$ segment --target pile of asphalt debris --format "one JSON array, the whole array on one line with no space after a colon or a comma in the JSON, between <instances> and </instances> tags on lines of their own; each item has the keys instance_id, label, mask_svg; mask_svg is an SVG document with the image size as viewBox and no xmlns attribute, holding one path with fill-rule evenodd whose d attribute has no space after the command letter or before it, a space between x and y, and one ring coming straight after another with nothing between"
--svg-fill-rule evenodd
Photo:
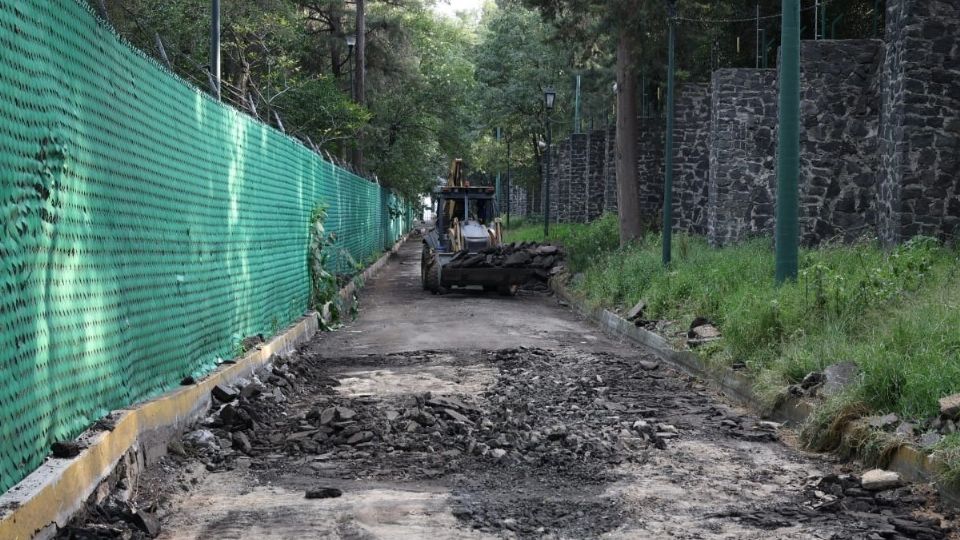
<instances>
[{"instance_id":1,"label":"pile of asphalt debris","mask_svg":"<svg viewBox=\"0 0 960 540\"><path fill-rule=\"evenodd\" d=\"M171 478L188 463L201 464L212 473L244 467L254 474L275 475L285 470L306 477L346 479L436 480L452 486L454 514L464 526L488 533L528 538L551 536L595 538L622 525L628 512L617 496L605 496L605 487L618 479L617 464L648 462L651 453L668 449L674 440L697 431L710 437L758 442L776 440L778 425L749 419L697 392L690 392L692 380L666 374L657 362L628 360L602 353L562 352L523 347L477 354L498 368L495 382L479 395L455 396L430 393L401 396L343 395L338 390L340 382L326 374L339 367L363 368L417 366L433 362L442 353L422 352L329 359L300 353L291 358L276 357L244 381L213 388L208 416L169 447L168 463ZM771 530L799 522L825 523L844 515L844 521L859 523L855 538L944 538L937 522L916 517L924 502L905 488L865 490L857 477L834 475L811 480L800 500L767 508L729 508L707 518L733 519ZM160 528L152 513L109 498L60 533L63 539L152 538ZM306 498L340 497L340 488L323 484L305 490ZM557 501L555 493L574 490L581 502L577 508ZM188 481L178 488L191 489Z\"/></svg>"},{"instance_id":2,"label":"pile of asphalt debris","mask_svg":"<svg viewBox=\"0 0 960 540\"><path fill-rule=\"evenodd\" d=\"M338 458L378 462L383 454L416 454L421 466L399 470L371 467L366 476L388 474L391 478L419 476L429 477L461 470L465 457L485 463L544 465L567 469L583 464L620 463L636 455L635 450L664 447L678 432L674 426L642 418L648 408L633 409L608 399L605 394L611 383L598 376L577 378L571 383L564 379L556 405L537 403L545 383L529 367L509 364L534 359L549 364L553 355L540 349L491 352L492 361L502 364L500 378L496 387L474 399L435 395L429 392L386 403L375 397L340 397L336 392L337 380L304 374L322 369L318 361L303 357L296 363L279 358L249 381L242 381L239 387L215 387L209 417L182 439L186 450L196 454L212 472L233 468L240 456L268 460L279 452L289 456L315 456L317 461ZM285 402L307 394L310 404L303 407L288 407ZM340 359L343 363L362 365L368 358Z\"/></svg>"},{"instance_id":3,"label":"pile of asphalt debris","mask_svg":"<svg viewBox=\"0 0 960 540\"><path fill-rule=\"evenodd\" d=\"M708 517L715 518L733 518L758 528L771 530L791 526L798 523L819 524L844 523L846 530L843 535L832 537L857 540L903 539L934 540L946 538L950 532L941 527L939 518L931 516L925 517L917 510L923 508L926 498L915 494L901 483L873 484L867 481L867 473L863 478L849 474L831 474L826 476L810 479L804 489L803 498L794 504L785 505L781 504L770 508L746 510L733 508L718 512Z\"/></svg>"},{"instance_id":4,"label":"pile of asphalt debris","mask_svg":"<svg viewBox=\"0 0 960 540\"><path fill-rule=\"evenodd\" d=\"M516 242L507 244L485 248L473 254L463 250L454 255L448 264L449 268L531 268L537 270L536 274L544 280L554 273L559 272L564 260L564 251L558 246L533 242Z\"/></svg>"}]
</instances>

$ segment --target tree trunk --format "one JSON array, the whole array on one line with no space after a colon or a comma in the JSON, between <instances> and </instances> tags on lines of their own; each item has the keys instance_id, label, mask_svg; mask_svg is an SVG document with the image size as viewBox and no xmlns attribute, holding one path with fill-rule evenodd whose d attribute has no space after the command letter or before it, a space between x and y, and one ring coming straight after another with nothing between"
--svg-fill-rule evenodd
<instances>
[{"instance_id":1,"label":"tree trunk","mask_svg":"<svg viewBox=\"0 0 960 540\"><path fill-rule=\"evenodd\" d=\"M355 83L356 101L360 106L365 106L365 36L366 30L365 7L365 0L356 0L356 39L355 60L356 64L355 69ZM357 132L354 150L353 151L353 163L357 171L362 171L363 162L362 143L362 129Z\"/></svg>"},{"instance_id":2,"label":"tree trunk","mask_svg":"<svg viewBox=\"0 0 960 540\"><path fill-rule=\"evenodd\" d=\"M637 131L636 79L632 53L632 42L629 31L626 27L619 31L616 69L617 75L616 146L616 171L620 236L620 245L625 245L642 236L642 221L640 215L636 157Z\"/></svg>"}]
</instances>

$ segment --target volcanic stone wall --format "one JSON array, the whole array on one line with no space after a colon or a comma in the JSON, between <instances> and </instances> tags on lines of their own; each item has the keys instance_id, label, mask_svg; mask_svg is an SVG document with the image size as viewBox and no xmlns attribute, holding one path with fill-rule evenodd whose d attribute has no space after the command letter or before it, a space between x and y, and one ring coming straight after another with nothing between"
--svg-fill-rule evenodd
<instances>
[{"instance_id":1,"label":"volcanic stone wall","mask_svg":"<svg viewBox=\"0 0 960 540\"><path fill-rule=\"evenodd\" d=\"M618 194L616 180L616 130L614 126L609 126L606 130L604 145L604 207L603 205L604 212L616 213L618 210L617 200Z\"/></svg>"},{"instance_id":2,"label":"volcanic stone wall","mask_svg":"<svg viewBox=\"0 0 960 540\"><path fill-rule=\"evenodd\" d=\"M721 69L714 72L712 77L711 122L707 219L707 234L711 243L718 245L727 244L770 231L774 222L774 198L777 104L777 71L772 69Z\"/></svg>"},{"instance_id":3,"label":"volcanic stone wall","mask_svg":"<svg viewBox=\"0 0 960 540\"><path fill-rule=\"evenodd\" d=\"M508 209L511 216L517 216L522 217L529 214L528 201L528 192L525 186L509 185L509 200L510 202L509 209L505 208L501 209L505 213Z\"/></svg>"},{"instance_id":4,"label":"volcanic stone wall","mask_svg":"<svg viewBox=\"0 0 960 540\"><path fill-rule=\"evenodd\" d=\"M810 246L831 239L849 241L876 234L876 172L879 164L878 137L880 110L879 72L883 56L882 42L878 40L845 40L841 41L808 41L802 43L801 65L800 225L802 242Z\"/></svg>"},{"instance_id":5,"label":"volcanic stone wall","mask_svg":"<svg viewBox=\"0 0 960 540\"><path fill-rule=\"evenodd\" d=\"M676 95L674 133L673 226L674 231L705 235L707 233L707 209L709 197L711 101L711 89L709 84L688 84L681 87Z\"/></svg>"},{"instance_id":6,"label":"volcanic stone wall","mask_svg":"<svg viewBox=\"0 0 960 540\"><path fill-rule=\"evenodd\" d=\"M663 181L665 142L665 128L663 118L658 116L639 117L638 126L637 159L638 192L640 199L640 211L642 221L653 226L661 222L663 199Z\"/></svg>"},{"instance_id":7,"label":"volcanic stone wall","mask_svg":"<svg viewBox=\"0 0 960 540\"><path fill-rule=\"evenodd\" d=\"M960 216L960 80L960 3L956 0L887 0L885 58L882 73L881 90L884 97L880 122L880 150L878 213L879 237L887 243L898 243L920 234L955 240Z\"/></svg>"},{"instance_id":8,"label":"volcanic stone wall","mask_svg":"<svg viewBox=\"0 0 960 540\"><path fill-rule=\"evenodd\" d=\"M885 40L805 41L801 49L800 239L807 245L877 236L890 245L921 234L954 240L960 223L960 0L888 0ZM688 84L679 88L675 110L673 211L675 231L704 234L717 246L772 233L775 221L778 90L777 69L721 69L714 72L710 84ZM617 210L616 143L613 129L570 137L558 144L552 201L558 220L584 222ZM663 202L664 120L658 116L638 118L637 177L641 217L651 226L659 226Z\"/></svg>"},{"instance_id":9,"label":"volcanic stone wall","mask_svg":"<svg viewBox=\"0 0 960 540\"><path fill-rule=\"evenodd\" d=\"M606 150L607 134L606 130L594 130L589 133L586 152L587 167L585 181L585 210L584 221L588 222L596 219L601 216L604 210L606 182Z\"/></svg>"}]
</instances>

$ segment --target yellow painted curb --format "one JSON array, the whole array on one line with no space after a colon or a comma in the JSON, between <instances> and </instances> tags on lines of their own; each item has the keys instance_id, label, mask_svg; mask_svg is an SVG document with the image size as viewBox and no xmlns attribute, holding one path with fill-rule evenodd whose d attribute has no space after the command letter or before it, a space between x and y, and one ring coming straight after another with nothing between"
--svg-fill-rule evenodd
<instances>
[{"instance_id":1,"label":"yellow painted curb","mask_svg":"<svg viewBox=\"0 0 960 540\"><path fill-rule=\"evenodd\" d=\"M26 478L0 496L0 540L22 540L53 537L58 527L64 526L111 473L126 453L152 434L163 441L199 418L210 407L210 391L218 384L228 385L243 377L247 377L264 364L275 354L291 351L298 345L311 339L318 330L318 315L312 311L281 334L246 355L235 364L222 366L194 385L182 387L145 402L132 409L114 411L115 428L111 431L86 431L77 440L87 447L76 458L64 459L50 458ZM361 279L369 278L381 268L408 237L404 236L389 250L361 274ZM346 301L362 281L354 279L339 292Z\"/></svg>"}]
</instances>

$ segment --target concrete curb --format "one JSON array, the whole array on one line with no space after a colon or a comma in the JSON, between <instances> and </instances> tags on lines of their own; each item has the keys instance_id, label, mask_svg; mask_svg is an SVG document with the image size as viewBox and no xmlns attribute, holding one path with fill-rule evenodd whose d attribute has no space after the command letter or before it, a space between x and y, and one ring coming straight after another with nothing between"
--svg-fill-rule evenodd
<instances>
[{"instance_id":1,"label":"concrete curb","mask_svg":"<svg viewBox=\"0 0 960 540\"><path fill-rule=\"evenodd\" d=\"M166 445L186 427L203 416L210 406L212 388L219 384L230 384L241 378L248 377L274 355L290 352L313 337L318 330L317 312L310 312L285 331L232 364L225 364L194 385L179 388L128 409L115 411L111 414L116 426L110 431L85 431L77 440L86 447L78 457L67 459L50 458L30 475L0 496L0 540L24 540L32 538L51 538L69 520L112 474L123 459L130 485L135 485L137 475L143 468L166 454ZM393 247L341 289L339 294L342 301L349 302L363 283L381 269L407 239L405 234Z\"/></svg>"},{"instance_id":2,"label":"concrete curb","mask_svg":"<svg viewBox=\"0 0 960 540\"><path fill-rule=\"evenodd\" d=\"M550 282L551 289L576 312L600 326L603 331L614 336L628 339L647 348L656 355L666 364L683 373L696 377L733 400L759 413L764 413L773 419L792 426L799 426L805 423L815 408L810 402L794 398L785 399L773 411L765 410L753 390L753 380L745 374L729 368L718 369L705 366L695 354L689 351L674 349L663 336L638 327L611 311L598 307L591 307L569 291L561 279L553 278ZM895 451L887 468L900 473L904 480L914 483L935 483L943 502L960 509L960 488L942 486L936 482L940 464L914 445L905 443ZM847 426L846 433L852 432L852 426Z\"/></svg>"}]
</instances>

